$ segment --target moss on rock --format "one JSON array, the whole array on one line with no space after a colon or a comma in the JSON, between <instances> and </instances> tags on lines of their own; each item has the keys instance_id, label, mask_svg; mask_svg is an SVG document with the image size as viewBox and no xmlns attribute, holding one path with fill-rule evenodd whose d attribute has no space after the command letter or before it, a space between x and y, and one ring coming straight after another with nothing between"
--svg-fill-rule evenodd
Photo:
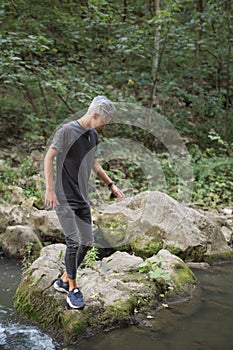
<instances>
[{"instance_id":1,"label":"moss on rock","mask_svg":"<svg viewBox=\"0 0 233 350\"><path fill-rule=\"evenodd\" d=\"M217 253L205 254L203 257L203 261L208 263L211 264L212 264L223 261L229 261L233 260L233 251L228 251L230 252L221 252Z\"/></svg>"},{"instance_id":2,"label":"moss on rock","mask_svg":"<svg viewBox=\"0 0 233 350\"><path fill-rule=\"evenodd\" d=\"M27 278L22 282L18 288L14 297L14 306L17 311L32 320L40 324L44 327L47 327L54 331L58 331L62 325L61 320L62 306L60 300L58 300L51 294L45 291L41 291L40 289L37 289L37 284L40 282L33 279Z\"/></svg>"},{"instance_id":3,"label":"moss on rock","mask_svg":"<svg viewBox=\"0 0 233 350\"><path fill-rule=\"evenodd\" d=\"M146 241L142 238L138 237L138 238L134 240L131 244L131 248L134 253L139 256L143 258L147 258L154 255L158 253L161 248L162 250L163 245L162 241L157 241L154 239L153 239L150 241Z\"/></svg>"},{"instance_id":4,"label":"moss on rock","mask_svg":"<svg viewBox=\"0 0 233 350\"><path fill-rule=\"evenodd\" d=\"M125 246L125 235L126 231L125 231L127 224L127 220L126 216L121 213L112 214L108 213L110 214L105 215L103 221L103 217L101 215L97 217L96 222L96 224L101 226L101 229L102 235L107 242L109 242L110 247L118 247Z\"/></svg>"},{"instance_id":5,"label":"moss on rock","mask_svg":"<svg viewBox=\"0 0 233 350\"><path fill-rule=\"evenodd\" d=\"M187 287L190 286L194 285L196 282L196 277L189 267L185 264L184 263L176 265L176 270L175 268L176 273L173 278L176 288L176 293L187 293Z\"/></svg>"}]
</instances>

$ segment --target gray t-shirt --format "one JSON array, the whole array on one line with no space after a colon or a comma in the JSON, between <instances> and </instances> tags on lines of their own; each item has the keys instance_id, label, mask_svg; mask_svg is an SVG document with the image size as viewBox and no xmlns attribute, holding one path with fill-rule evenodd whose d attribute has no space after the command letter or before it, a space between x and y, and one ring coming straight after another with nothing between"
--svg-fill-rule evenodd
<instances>
[{"instance_id":1,"label":"gray t-shirt","mask_svg":"<svg viewBox=\"0 0 233 350\"><path fill-rule=\"evenodd\" d=\"M88 197L88 182L93 164L98 141L98 133L93 129L87 130L80 125L77 121L72 121L59 128L55 134L52 142L51 147L59 152L56 158L56 174L55 191L60 205L65 205L67 204L73 209L83 208L89 206Z\"/></svg>"}]
</instances>

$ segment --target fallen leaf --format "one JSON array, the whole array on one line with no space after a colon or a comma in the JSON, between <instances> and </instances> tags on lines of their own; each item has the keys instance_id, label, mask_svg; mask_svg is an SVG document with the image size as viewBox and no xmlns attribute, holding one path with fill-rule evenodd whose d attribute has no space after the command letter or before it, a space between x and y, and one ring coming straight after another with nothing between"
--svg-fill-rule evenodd
<instances>
[{"instance_id":1,"label":"fallen leaf","mask_svg":"<svg viewBox=\"0 0 233 350\"><path fill-rule=\"evenodd\" d=\"M161 305L165 308L168 308L169 307L168 304L163 304Z\"/></svg>"}]
</instances>

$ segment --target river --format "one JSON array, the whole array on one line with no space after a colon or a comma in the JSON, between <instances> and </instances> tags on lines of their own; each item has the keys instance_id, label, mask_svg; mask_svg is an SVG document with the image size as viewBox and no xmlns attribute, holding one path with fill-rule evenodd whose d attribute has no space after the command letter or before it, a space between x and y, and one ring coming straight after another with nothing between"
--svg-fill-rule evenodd
<instances>
[{"instance_id":1,"label":"river","mask_svg":"<svg viewBox=\"0 0 233 350\"><path fill-rule=\"evenodd\" d=\"M170 308L159 311L156 317L160 320L158 329L141 329L134 326L124 329L117 330L107 333L103 333L90 338L86 338L79 343L65 348L38 328L29 324L19 323L17 315L13 307L13 303L12 299L21 277L21 267L13 261L2 256L0 259L0 349L8 350L12 349L17 350L83 350L146 350L229 350L233 350L233 337L232 333L233 317L233 263L216 266L204 271L195 271L199 281L200 288L197 296L192 300L184 303L173 305Z\"/></svg>"}]
</instances>

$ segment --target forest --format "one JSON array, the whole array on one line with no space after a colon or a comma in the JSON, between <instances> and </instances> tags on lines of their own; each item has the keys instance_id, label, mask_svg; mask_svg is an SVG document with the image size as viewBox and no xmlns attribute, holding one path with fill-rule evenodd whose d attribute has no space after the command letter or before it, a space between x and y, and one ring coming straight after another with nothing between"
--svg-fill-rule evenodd
<instances>
[{"instance_id":1,"label":"forest","mask_svg":"<svg viewBox=\"0 0 233 350\"><path fill-rule=\"evenodd\" d=\"M233 181L232 177L233 153L233 5L231 0L111 0L2 0L0 6L0 81L1 149L14 146L28 151L28 155L21 164L16 164L9 159L6 166L0 173L0 192L4 194L6 201L6 185L20 183L19 178L33 176L39 171L33 168L30 151L35 150L43 151L54 128L70 115L87 107L95 95L105 95L115 102L134 103L159 113L167 118L181 135L192 158L194 182L192 201L204 206L213 207L233 205ZM114 130L116 136L123 138L130 138L142 143L158 157L165 176L169 194L176 199L177 181L173 163L168 151L156 145L150 134L137 129L119 127ZM130 164L118 163L118 173L112 170L113 163L104 165L115 179L127 177L137 191L146 190L146 177L140 170L140 160ZM39 195L35 190L24 183L23 188L27 195ZM101 136L103 140L111 132L107 130L106 134ZM150 126L150 118L144 121Z\"/></svg>"}]
</instances>

